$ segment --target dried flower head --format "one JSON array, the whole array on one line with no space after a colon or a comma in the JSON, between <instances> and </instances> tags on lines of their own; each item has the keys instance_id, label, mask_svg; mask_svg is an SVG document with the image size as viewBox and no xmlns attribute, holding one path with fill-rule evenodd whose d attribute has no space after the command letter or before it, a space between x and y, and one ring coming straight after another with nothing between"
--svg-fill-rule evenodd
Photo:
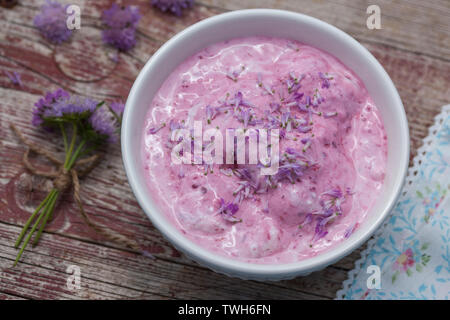
<instances>
[{"instance_id":1,"label":"dried flower head","mask_svg":"<svg viewBox=\"0 0 450 320\"><path fill-rule=\"evenodd\" d=\"M101 106L95 110L89 118L88 121L92 128L102 141L103 140L114 143L118 140L117 131L117 123L115 119L106 107Z\"/></svg>"},{"instance_id":2,"label":"dried flower head","mask_svg":"<svg viewBox=\"0 0 450 320\"><path fill-rule=\"evenodd\" d=\"M191 8L194 4L195 0L151 0L151 4L163 12L168 12L173 14L177 16L181 16L182 14L182 10L185 9Z\"/></svg>"},{"instance_id":3,"label":"dried flower head","mask_svg":"<svg viewBox=\"0 0 450 320\"><path fill-rule=\"evenodd\" d=\"M67 28L66 20L67 18L66 10L67 6L63 6L59 2L47 0L45 4L42 5L40 13L34 18L34 25L48 41L57 44L68 40L72 34L72 31Z\"/></svg>"},{"instance_id":4,"label":"dried flower head","mask_svg":"<svg viewBox=\"0 0 450 320\"><path fill-rule=\"evenodd\" d=\"M70 98L69 93L64 90L60 88L53 92L47 92L47 94L36 103L34 108L32 112L33 113L32 122L33 126L39 126L45 123L46 117L50 114L55 113L54 108L55 110L55 105L61 102L66 101Z\"/></svg>"},{"instance_id":5,"label":"dried flower head","mask_svg":"<svg viewBox=\"0 0 450 320\"><path fill-rule=\"evenodd\" d=\"M105 26L105 28L102 33L102 37L104 42L113 46L122 51L126 51L132 48L136 42L136 27L141 16L137 7L126 6L120 7L114 3L111 7L103 12L102 16L102 20Z\"/></svg>"},{"instance_id":6,"label":"dried flower head","mask_svg":"<svg viewBox=\"0 0 450 320\"><path fill-rule=\"evenodd\" d=\"M102 20L105 25L110 28L119 28L119 29L131 27L135 27L140 20L141 16L137 7L125 6L120 7L114 2L111 7L102 13Z\"/></svg>"},{"instance_id":7,"label":"dried flower head","mask_svg":"<svg viewBox=\"0 0 450 320\"><path fill-rule=\"evenodd\" d=\"M224 220L231 222L241 222L242 220L236 217L235 218L235 213L239 210L239 206L236 204L232 202L227 202L222 198L220 198L220 207L218 212L222 216Z\"/></svg>"},{"instance_id":8,"label":"dried flower head","mask_svg":"<svg viewBox=\"0 0 450 320\"><path fill-rule=\"evenodd\" d=\"M112 142L116 142L118 138L117 134L119 121L102 102L100 103L94 100L77 96L72 96L63 89L58 89L53 92L49 92L34 105L33 113L32 124L36 126L42 126L46 128L56 127L70 123L78 126L80 136L88 141L96 143L105 141ZM119 112L119 106L114 106Z\"/></svg>"},{"instance_id":9,"label":"dried flower head","mask_svg":"<svg viewBox=\"0 0 450 320\"><path fill-rule=\"evenodd\" d=\"M104 42L113 46L122 51L127 51L133 47L136 43L135 32L135 28L126 28L124 29L108 29L104 30L102 34L102 38Z\"/></svg>"}]
</instances>

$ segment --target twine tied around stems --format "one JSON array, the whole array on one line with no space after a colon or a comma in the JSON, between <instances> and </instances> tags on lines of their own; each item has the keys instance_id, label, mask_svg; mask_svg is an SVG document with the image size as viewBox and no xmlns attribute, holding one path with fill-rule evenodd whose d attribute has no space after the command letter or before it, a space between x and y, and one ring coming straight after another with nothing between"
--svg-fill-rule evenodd
<instances>
[{"instance_id":1,"label":"twine tied around stems","mask_svg":"<svg viewBox=\"0 0 450 320\"><path fill-rule=\"evenodd\" d=\"M11 129L13 130L20 140L27 148L23 155L22 161L26 168L34 175L52 179L54 189L61 194L73 186L73 196L79 210L81 216L87 225L99 234L111 241L139 252L145 256L152 258L152 255L140 247L137 242L92 221L87 215L84 209L80 194L80 186L79 179L87 175L98 163L101 157L97 154L84 159L76 160L73 168L68 171L64 167L64 163L51 153L27 140L22 133L14 124L10 124ZM43 171L39 170L32 165L29 160L29 154L31 151L46 158L59 168L57 171Z\"/></svg>"}]
</instances>

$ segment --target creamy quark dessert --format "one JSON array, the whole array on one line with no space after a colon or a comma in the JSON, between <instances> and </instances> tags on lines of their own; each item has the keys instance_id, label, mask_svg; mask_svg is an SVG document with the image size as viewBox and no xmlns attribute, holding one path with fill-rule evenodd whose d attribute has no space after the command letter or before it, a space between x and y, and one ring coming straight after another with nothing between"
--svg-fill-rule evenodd
<instances>
[{"instance_id":1,"label":"creamy quark dessert","mask_svg":"<svg viewBox=\"0 0 450 320\"><path fill-rule=\"evenodd\" d=\"M363 222L381 190L385 174L387 154L387 139L379 112L362 82L356 75L333 56L313 47L287 39L251 37L223 42L211 45L180 64L165 81L149 105L142 142L143 171L148 184L149 194L172 224L189 239L200 246L223 256L254 263L283 263L294 262L318 255L345 240ZM224 133L228 129L279 130L279 151L277 155L278 167L275 174L261 175L262 164L215 163L179 164L172 162L172 150L181 140L174 139L174 132L181 129L191 129L196 121L201 121L203 129L214 128ZM198 142L191 135L192 145ZM202 141L207 146L212 141Z\"/></svg>"}]
</instances>

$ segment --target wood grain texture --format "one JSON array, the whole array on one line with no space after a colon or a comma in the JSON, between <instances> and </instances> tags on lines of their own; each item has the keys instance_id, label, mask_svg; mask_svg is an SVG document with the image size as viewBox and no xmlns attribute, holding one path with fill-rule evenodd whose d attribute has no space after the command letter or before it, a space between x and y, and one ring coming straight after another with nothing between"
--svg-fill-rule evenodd
<instances>
[{"instance_id":1,"label":"wood grain texture","mask_svg":"<svg viewBox=\"0 0 450 320\"><path fill-rule=\"evenodd\" d=\"M82 27L68 43L56 47L44 40L32 26L32 21L44 0L21 1L13 10L0 9L0 288L0 299L305 299L332 299L359 255L359 249L332 266L309 276L275 283L237 280L220 275L201 267L176 251L151 224L137 204L128 184L122 164L119 146L109 146L107 158L82 183L82 196L87 213L95 221L133 237L157 258L149 259L109 243L97 235L84 224L69 193L58 203L54 219L49 225L38 247L27 249L20 264L15 268L11 267L17 252L12 246L22 226L50 185L49 181L29 176L21 162L23 148L9 129L9 123L13 122L35 143L55 140L54 136L30 126L30 111L37 98L48 90L62 87L73 93L109 101L125 100L135 78L145 62L166 40L189 25L210 16L231 10L259 7L285 9L304 13L331 23L352 35L372 52L385 68L395 83L403 100L409 121L413 156L440 106L450 101L450 2L446 0L425 1L305 0L198 0L196 6L179 18L160 13L149 6L149 0L117 1L121 3L138 5L143 16L138 27L137 46L128 53L119 55L118 61L114 62L115 50L102 45L100 38L101 26L99 19L102 11L110 6L110 0L71 0L82 8ZM381 8L383 30L369 30L365 27L366 9L369 4L378 4ZM81 268L82 288L76 291L68 291L66 267L74 264ZM17 71L22 75L23 87L12 84L4 71ZM63 146L56 141L44 147L61 152ZM40 159L33 159L42 170L51 165Z\"/></svg>"}]
</instances>

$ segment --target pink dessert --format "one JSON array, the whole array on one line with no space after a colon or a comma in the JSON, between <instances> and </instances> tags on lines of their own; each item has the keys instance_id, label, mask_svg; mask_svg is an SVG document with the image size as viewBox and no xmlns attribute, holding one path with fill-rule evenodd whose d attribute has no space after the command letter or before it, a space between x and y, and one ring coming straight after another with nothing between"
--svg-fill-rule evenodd
<instances>
[{"instance_id":1,"label":"pink dessert","mask_svg":"<svg viewBox=\"0 0 450 320\"><path fill-rule=\"evenodd\" d=\"M276 264L294 262L318 255L344 241L363 222L378 196L382 187L386 168L387 142L382 120L362 81L336 58L318 49L285 39L251 37L218 43L203 50L185 61L175 69L163 84L151 102L143 135L142 155L145 163L144 173L148 182L149 193L172 224L190 240L202 247L221 255L247 262ZM174 164L171 159L172 148L177 143L171 140L172 132L181 128L190 128L194 121L201 121L204 129L212 127L223 131L230 128L278 129L280 133L279 150L279 167L276 174L268 176L260 175L260 165L242 164Z\"/></svg>"}]
</instances>

